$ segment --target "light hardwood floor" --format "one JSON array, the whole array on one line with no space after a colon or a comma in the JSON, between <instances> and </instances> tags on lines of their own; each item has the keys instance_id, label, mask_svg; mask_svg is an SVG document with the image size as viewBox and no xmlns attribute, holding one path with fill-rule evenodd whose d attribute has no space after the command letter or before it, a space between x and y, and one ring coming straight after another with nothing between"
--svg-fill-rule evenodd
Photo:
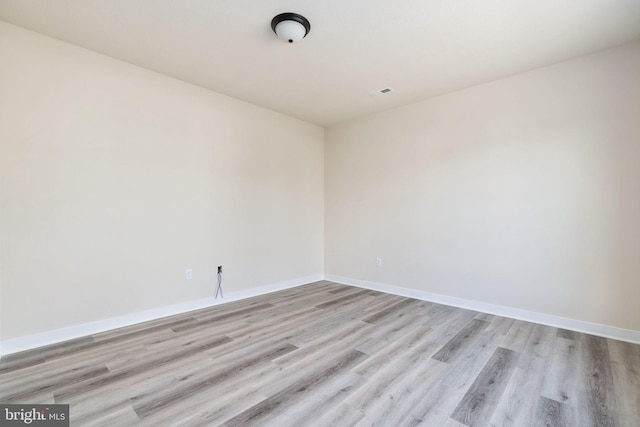
<instances>
[{"instance_id":1,"label":"light hardwood floor","mask_svg":"<svg viewBox=\"0 0 640 427\"><path fill-rule=\"evenodd\" d=\"M0 362L0 403L70 403L72 426L90 425L127 426L221 425L228 426L466 426L640 426L640 346L550 327L327 282L321 282L104 333L2 358Z\"/></svg>"}]
</instances>

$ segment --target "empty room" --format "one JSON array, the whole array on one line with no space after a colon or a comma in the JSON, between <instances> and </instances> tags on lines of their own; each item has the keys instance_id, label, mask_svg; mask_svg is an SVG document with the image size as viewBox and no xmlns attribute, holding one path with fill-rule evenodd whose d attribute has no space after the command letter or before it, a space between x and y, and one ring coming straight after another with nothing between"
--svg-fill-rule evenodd
<instances>
[{"instance_id":1,"label":"empty room","mask_svg":"<svg viewBox=\"0 0 640 427\"><path fill-rule=\"evenodd\" d=\"M0 425L113 426L577 426L640 426L640 0L398 0L297 0L0 0Z\"/></svg>"}]
</instances>

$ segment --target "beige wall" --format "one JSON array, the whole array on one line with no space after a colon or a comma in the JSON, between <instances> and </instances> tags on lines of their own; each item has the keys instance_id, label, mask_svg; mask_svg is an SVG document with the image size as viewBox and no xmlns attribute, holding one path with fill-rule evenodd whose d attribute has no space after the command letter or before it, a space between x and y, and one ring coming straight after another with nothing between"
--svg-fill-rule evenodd
<instances>
[{"instance_id":1,"label":"beige wall","mask_svg":"<svg viewBox=\"0 0 640 427\"><path fill-rule=\"evenodd\" d=\"M408 288L640 331L640 96L640 42L508 78L332 127L326 131L325 144L326 179L325 270L327 274ZM383 267L376 267L375 258L382 257ZM393 86L403 91L400 81Z\"/></svg>"},{"instance_id":2,"label":"beige wall","mask_svg":"<svg viewBox=\"0 0 640 427\"><path fill-rule=\"evenodd\" d=\"M625 328L640 330L640 166L640 42L335 126L325 132L320 128L0 22L0 337L4 340L213 296L216 265L224 265L226 293L326 273ZM184 268L193 268L194 280L184 280ZM383 258L383 267L375 267L375 257Z\"/></svg>"},{"instance_id":3,"label":"beige wall","mask_svg":"<svg viewBox=\"0 0 640 427\"><path fill-rule=\"evenodd\" d=\"M216 265L223 265L227 293L323 273L323 168L323 129L100 55L0 22L0 287L3 340L212 296L215 290ZM193 280L185 281L185 268L193 268Z\"/></svg>"}]
</instances>

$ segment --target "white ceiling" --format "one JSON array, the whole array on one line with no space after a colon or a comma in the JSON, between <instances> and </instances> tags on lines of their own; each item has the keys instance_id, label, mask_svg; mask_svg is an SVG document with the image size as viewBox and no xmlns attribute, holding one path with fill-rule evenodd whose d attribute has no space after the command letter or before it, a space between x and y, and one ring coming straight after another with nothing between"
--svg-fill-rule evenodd
<instances>
[{"instance_id":1,"label":"white ceiling","mask_svg":"<svg viewBox=\"0 0 640 427\"><path fill-rule=\"evenodd\" d=\"M529 70L640 38L640 0L238 0L0 0L0 19L257 105L324 126ZM277 39L270 29L271 18L280 12L297 12L311 21L311 32L302 42L291 45ZM395 92L377 97L368 96L371 91L391 86Z\"/></svg>"}]
</instances>

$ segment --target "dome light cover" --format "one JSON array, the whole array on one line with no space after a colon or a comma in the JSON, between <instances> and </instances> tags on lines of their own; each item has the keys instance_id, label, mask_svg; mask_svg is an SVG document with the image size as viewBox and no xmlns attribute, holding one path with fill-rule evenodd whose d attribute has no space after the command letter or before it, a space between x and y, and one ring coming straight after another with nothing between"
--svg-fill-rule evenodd
<instances>
[{"instance_id":1,"label":"dome light cover","mask_svg":"<svg viewBox=\"0 0 640 427\"><path fill-rule=\"evenodd\" d=\"M271 27L275 34L282 40L292 43L303 39L310 31L310 22L304 17L295 13L283 13L274 17L271 22Z\"/></svg>"}]
</instances>

